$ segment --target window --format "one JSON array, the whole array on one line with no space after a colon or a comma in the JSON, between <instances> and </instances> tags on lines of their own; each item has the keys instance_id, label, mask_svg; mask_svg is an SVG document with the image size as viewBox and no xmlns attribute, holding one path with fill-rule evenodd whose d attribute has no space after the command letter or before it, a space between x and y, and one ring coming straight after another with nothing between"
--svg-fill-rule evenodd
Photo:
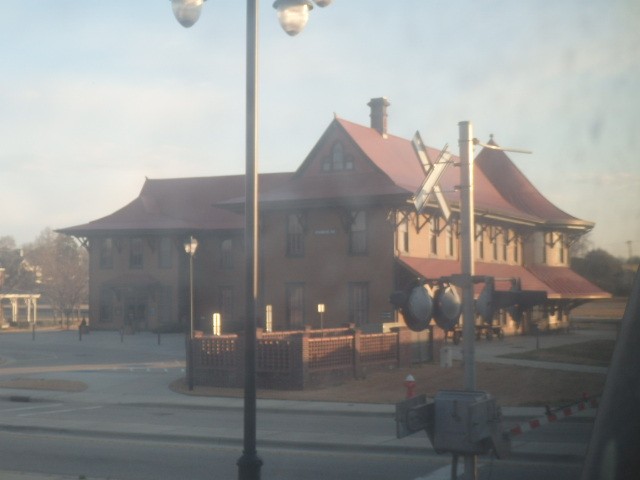
<instances>
[{"instance_id":1,"label":"window","mask_svg":"<svg viewBox=\"0 0 640 480\"><path fill-rule=\"evenodd\" d=\"M143 269L143 243L142 238L136 237L130 239L129 265L130 269Z\"/></svg>"},{"instance_id":2,"label":"window","mask_svg":"<svg viewBox=\"0 0 640 480\"><path fill-rule=\"evenodd\" d=\"M478 258L480 259L484 259L484 233L483 229L480 225L476 225L476 233L478 249Z\"/></svg>"},{"instance_id":3,"label":"window","mask_svg":"<svg viewBox=\"0 0 640 480\"><path fill-rule=\"evenodd\" d=\"M369 323L368 304L369 306L368 283L362 282L353 282L349 284L349 322L359 326Z\"/></svg>"},{"instance_id":4,"label":"window","mask_svg":"<svg viewBox=\"0 0 640 480\"><path fill-rule=\"evenodd\" d=\"M332 154L332 169L335 171L339 171L344 169L344 155L343 148L341 143L337 143L333 145Z\"/></svg>"},{"instance_id":5,"label":"window","mask_svg":"<svg viewBox=\"0 0 640 480\"><path fill-rule=\"evenodd\" d=\"M364 211L351 212L352 223L350 227L349 246L349 253L357 255L367 254L367 231L366 212Z\"/></svg>"},{"instance_id":6,"label":"window","mask_svg":"<svg viewBox=\"0 0 640 480\"><path fill-rule=\"evenodd\" d=\"M100 241L100 268L105 269L109 269L113 268L113 238L105 238Z\"/></svg>"},{"instance_id":7,"label":"window","mask_svg":"<svg viewBox=\"0 0 640 480\"><path fill-rule=\"evenodd\" d=\"M343 145L337 141L332 148L331 155L323 159L322 170L324 172L349 170L353 170L354 166L352 155L345 155Z\"/></svg>"},{"instance_id":8,"label":"window","mask_svg":"<svg viewBox=\"0 0 640 480\"><path fill-rule=\"evenodd\" d=\"M286 312L287 322L288 329L299 329L304 327L304 316L305 288L303 283L293 283L286 286L286 294L287 308Z\"/></svg>"},{"instance_id":9,"label":"window","mask_svg":"<svg viewBox=\"0 0 640 480\"><path fill-rule=\"evenodd\" d=\"M513 258L514 262L518 263L519 261L519 245L518 238L516 238L514 239L513 248Z\"/></svg>"},{"instance_id":10,"label":"window","mask_svg":"<svg viewBox=\"0 0 640 480\"><path fill-rule=\"evenodd\" d=\"M454 256L454 237L453 226L450 222L447 226L446 233L447 250L447 254L450 258Z\"/></svg>"},{"instance_id":11,"label":"window","mask_svg":"<svg viewBox=\"0 0 640 480\"><path fill-rule=\"evenodd\" d=\"M542 252L542 263L547 263L547 234L545 233L543 233Z\"/></svg>"},{"instance_id":12,"label":"window","mask_svg":"<svg viewBox=\"0 0 640 480\"><path fill-rule=\"evenodd\" d=\"M503 230L502 237L502 260L506 262L508 258L508 230Z\"/></svg>"},{"instance_id":13,"label":"window","mask_svg":"<svg viewBox=\"0 0 640 480\"><path fill-rule=\"evenodd\" d=\"M220 267L223 269L232 269L234 264L233 259L233 244L232 239L225 239L221 242L220 251Z\"/></svg>"},{"instance_id":14,"label":"window","mask_svg":"<svg viewBox=\"0 0 640 480\"><path fill-rule=\"evenodd\" d=\"M430 219L430 225L429 229L430 237L430 252L433 256L438 254L438 241L439 221L439 217L433 215Z\"/></svg>"},{"instance_id":15,"label":"window","mask_svg":"<svg viewBox=\"0 0 640 480\"><path fill-rule=\"evenodd\" d=\"M113 293L112 289L108 288L102 288L100 292L100 305L99 322L104 323L109 323L113 321Z\"/></svg>"},{"instance_id":16,"label":"window","mask_svg":"<svg viewBox=\"0 0 640 480\"><path fill-rule=\"evenodd\" d=\"M409 220L406 215L400 222L398 226L398 240L397 238L398 246L398 250L407 253L409 252Z\"/></svg>"},{"instance_id":17,"label":"window","mask_svg":"<svg viewBox=\"0 0 640 480\"><path fill-rule=\"evenodd\" d=\"M221 316L221 322L223 323L234 322L234 292L233 287L229 286L221 286L219 290L219 308Z\"/></svg>"},{"instance_id":18,"label":"window","mask_svg":"<svg viewBox=\"0 0 640 480\"><path fill-rule=\"evenodd\" d=\"M498 251L499 253L498 245L498 236L499 235L496 234L492 235L492 252L493 260L496 261L498 260Z\"/></svg>"},{"instance_id":19,"label":"window","mask_svg":"<svg viewBox=\"0 0 640 480\"><path fill-rule=\"evenodd\" d=\"M171 238L167 237L164 237L160 239L158 254L159 263L159 267L165 269L172 268L172 255L173 251Z\"/></svg>"},{"instance_id":20,"label":"window","mask_svg":"<svg viewBox=\"0 0 640 480\"><path fill-rule=\"evenodd\" d=\"M560 263L564 264L565 260L565 248L564 235L560 234L559 235L558 241L559 247L559 259Z\"/></svg>"},{"instance_id":21,"label":"window","mask_svg":"<svg viewBox=\"0 0 640 480\"><path fill-rule=\"evenodd\" d=\"M287 218L287 256L292 257L302 257L304 254L304 214L289 214Z\"/></svg>"}]
</instances>

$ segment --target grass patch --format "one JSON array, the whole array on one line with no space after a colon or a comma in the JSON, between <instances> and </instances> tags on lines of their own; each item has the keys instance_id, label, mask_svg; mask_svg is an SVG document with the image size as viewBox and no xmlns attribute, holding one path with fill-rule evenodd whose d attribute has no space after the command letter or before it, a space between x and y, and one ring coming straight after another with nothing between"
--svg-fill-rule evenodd
<instances>
[{"instance_id":1,"label":"grass patch","mask_svg":"<svg viewBox=\"0 0 640 480\"><path fill-rule=\"evenodd\" d=\"M585 342L535 350L519 353L502 355L503 358L507 358L553 362L567 363L605 367L609 366L616 341L603 339L604 340L592 340Z\"/></svg>"}]
</instances>

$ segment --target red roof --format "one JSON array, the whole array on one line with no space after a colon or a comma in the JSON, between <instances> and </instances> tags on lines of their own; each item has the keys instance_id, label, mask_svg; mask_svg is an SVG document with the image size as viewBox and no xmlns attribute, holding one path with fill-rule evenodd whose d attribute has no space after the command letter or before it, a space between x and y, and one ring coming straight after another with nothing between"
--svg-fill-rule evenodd
<instances>
[{"instance_id":1,"label":"red roof","mask_svg":"<svg viewBox=\"0 0 640 480\"><path fill-rule=\"evenodd\" d=\"M554 205L536 189L527 178L508 157L505 152L488 148L484 148L475 159L475 165L494 186L505 200L521 211L544 220L548 223L553 223L567 224L581 227L592 228L594 224L571 216ZM490 145L496 145L493 141L489 141Z\"/></svg>"},{"instance_id":2,"label":"red roof","mask_svg":"<svg viewBox=\"0 0 640 480\"><path fill-rule=\"evenodd\" d=\"M538 266L527 266L474 262L474 274L481 276L492 276L496 278L496 290L508 290L511 285L508 279L513 278L520 278L522 290L545 290L549 299L569 298L573 299L580 298L587 299L608 298L610 295L584 279L568 268L564 267ZM403 256L397 260L415 274L430 279L434 279L461 273L460 262L456 260L411 257ZM478 294L482 288L479 283L475 289Z\"/></svg>"},{"instance_id":3,"label":"red roof","mask_svg":"<svg viewBox=\"0 0 640 480\"><path fill-rule=\"evenodd\" d=\"M330 125L296 172L260 175L260 204L264 207L335 203L357 205L383 203L406 204L419 189L426 175L410 140L391 135L382 135L375 129L337 118ZM236 209L244 203L244 175L153 180L146 181L139 196L129 204L110 215L88 223L60 230L64 233L78 235L117 230L138 231L176 230L189 231L243 228L242 212ZM503 152L483 148L475 162L474 177L475 207L477 213L535 225L557 225L589 230L594 224L576 218L560 210L539 193ZM322 172L318 165L322 160L320 152L328 142L335 141L336 137L351 142L350 148L363 153L358 168L332 173ZM459 169L449 167L440 181L442 191L454 209L459 203L459 195L455 187L459 184ZM427 154L433 160L438 156L439 149L428 147Z\"/></svg>"},{"instance_id":4,"label":"red roof","mask_svg":"<svg viewBox=\"0 0 640 480\"><path fill-rule=\"evenodd\" d=\"M337 118L330 125L290 181L262 196L260 201L266 205L320 201L339 199L352 201L363 197L368 199L394 196L403 203L410 199L420 187L425 177L423 168L410 140L388 134L384 136L374 129ZM503 154L500 158L502 168L510 172L509 176L489 175L477 163L474 170L475 211L487 215L493 215L533 224L544 224L549 221L592 227L591 223L581 221L563 212L554 206L534 188L503 152L497 152ZM313 162L318 160L318 153L324 143L337 134L347 137L368 160L373 168L366 171L342 171L336 174L319 173L310 167ZM448 168L440 181L441 188L451 206L459 206L459 195L456 188L460 181L458 168ZM518 196L518 187L527 193L526 200L534 203L534 208L525 207L527 202ZM427 153L431 160L436 160L440 150L427 146ZM486 158L485 148L479 157ZM452 156L452 162L458 162L459 158ZM524 189L527 184L531 188Z\"/></svg>"},{"instance_id":5,"label":"red roof","mask_svg":"<svg viewBox=\"0 0 640 480\"><path fill-rule=\"evenodd\" d=\"M579 275L569 268L565 267L554 267L546 265L532 265L527 267L533 274L545 283L552 289L564 297L591 299L600 298L609 298L611 295Z\"/></svg>"},{"instance_id":6,"label":"red roof","mask_svg":"<svg viewBox=\"0 0 640 480\"><path fill-rule=\"evenodd\" d=\"M81 236L99 232L128 231L194 231L224 229L244 229L243 215L215 205L234 197L244 190L244 175L231 176L160 179L147 179L138 197L126 206L107 216L88 223L59 230L63 233ZM259 182L262 189L268 190L290 179L291 173L260 174Z\"/></svg>"}]
</instances>

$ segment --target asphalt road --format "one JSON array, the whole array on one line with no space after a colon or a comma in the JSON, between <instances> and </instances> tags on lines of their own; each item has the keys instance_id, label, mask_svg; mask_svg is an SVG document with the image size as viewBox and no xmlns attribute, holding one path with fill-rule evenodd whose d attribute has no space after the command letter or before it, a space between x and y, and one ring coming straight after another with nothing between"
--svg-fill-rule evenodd
<instances>
[{"instance_id":1,"label":"asphalt road","mask_svg":"<svg viewBox=\"0 0 640 480\"><path fill-rule=\"evenodd\" d=\"M164 442L134 439L104 438L57 434L56 435L12 432L0 432L0 463L2 470L67 475L74 478L124 480L203 480L237 478L236 462L241 453L238 447L184 442ZM276 448L260 448L259 454L263 460L262 478L288 480L366 479L371 480L445 480L450 478L450 457L423 456L376 453ZM480 459L478 479L505 480L517 478L524 480L578 480L581 472L581 463L532 460L494 460Z\"/></svg>"},{"instance_id":2,"label":"asphalt road","mask_svg":"<svg viewBox=\"0 0 640 480\"><path fill-rule=\"evenodd\" d=\"M0 367L0 381L15 378L60 378L85 382L90 387L83 393L47 392L27 392L32 402L7 401L9 390L0 388L0 428L0 471L34 472L69 475L73 478L124 480L233 478L237 476L236 462L241 453L242 411L237 407L224 407L210 399L192 399L167 390L168 383L184 374L184 340L182 336L163 335L159 346L155 336L147 334L121 337L114 333L90 334L80 342L76 332L42 332L33 341L30 334L0 334L0 354L5 361ZM395 425L392 415L336 413L330 409L315 412L306 407L300 410L258 408L258 450L265 462L261 476L266 479L352 479L437 480L450 478L450 457L435 455L425 436L417 435L400 440L394 439ZM579 479L581 467L581 450L567 455L515 455L507 460L479 459L479 479L544 478L548 480ZM591 427L590 419L576 419L551 425L518 438L518 445L543 445L548 452L562 451L564 445L586 445Z\"/></svg>"}]
</instances>

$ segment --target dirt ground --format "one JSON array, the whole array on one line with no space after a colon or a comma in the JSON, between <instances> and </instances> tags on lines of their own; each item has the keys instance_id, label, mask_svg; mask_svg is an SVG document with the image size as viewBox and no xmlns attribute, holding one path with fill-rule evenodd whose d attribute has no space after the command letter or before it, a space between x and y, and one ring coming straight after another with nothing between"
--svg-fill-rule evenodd
<instances>
[{"instance_id":1,"label":"dirt ground","mask_svg":"<svg viewBox=\"0 0 640 480\"><path fill-rule=\"evenodd\" d=\"M0 381L0 388L22 389L55 391L72 392L80 392L87 389L87 385L82 382L57 379L18 378L15 379Z\"/></svg>"},{"instance_id":2,"label":"dirt ground","mask_svg":"<svg viewBox=\"0 0 640 480\"><path fill-rule=\"evenodd\" d=\"M556 370L530 368L499 364L476 363L477 389L489 391L504 406L561 406L575 402L585 395L599 395L603 390L606 376L602 374L569 372ZM337 402L394 404L404 399L406 395L404 380L410 373L416 379L416 394L425 393L432 398L438 390L463 388L463 365L455 361L452 368L445 368L432 364L423 364L407 368L371 373L364 379L319 389L295 391L258 390L258 398ZM535 352L526 352L520 357L548 361L607 366L613 346L596 344L588 346L582 344L552 349L542 349ZM626 299L617 298L599 302L593 302L575 309L574 314L597 319L620 319L624 313ZM191 393L181 378L170 385L172 390L188 395L242 397L243 390L207 387L196 387Z\"/></svg>"},{"instance_id":3,"label":"dirt ground","mask_svg":"<svg viewBox=\"0 0 640 480\"><path fill-rule=\"evenodd\" d=\"M493 364L477 363L476 368L478 389L488 391L504 406L561 406L579 400L583 394L592 395L600 394L604 388L605 375L599 374L568 372ZM459 389L463 386L463 368L460 362L455 362L452 368L443 368L438 365L425 364L412 367L372 373L366 378L320 389L300 391L284 391L258 390L258 398L357 403L371 403L394 404L406 398L404 379L410 374L416 379L416 394L425 393L432 398L438 390ZM239 397L243 395L242 390L210 387L195 387L193 391L189 392L183 378L172 383L170 388L175 391L190 395Z\"/></svg>"}]
</instances>

